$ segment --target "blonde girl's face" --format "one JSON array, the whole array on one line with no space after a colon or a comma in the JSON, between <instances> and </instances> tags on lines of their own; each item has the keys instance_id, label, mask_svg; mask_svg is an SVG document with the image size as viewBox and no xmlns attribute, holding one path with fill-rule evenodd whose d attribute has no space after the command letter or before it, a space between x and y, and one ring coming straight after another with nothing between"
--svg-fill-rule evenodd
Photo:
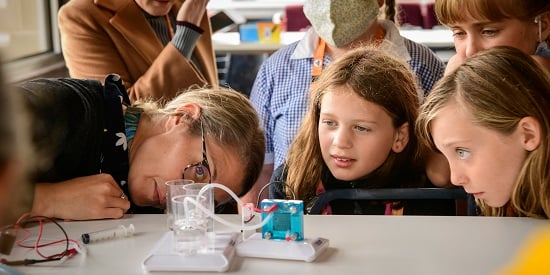
<instances>
[{"instance_id":1,"label":"blonde girl's face","mask_svg":"<svg viewBox=\"0 0 550 275\"><path fill-rule=\"evenodd\" d=\"M451 173L451 181L454 185L461 186L469 193L482 200L491 207L500 207L506 204L510 199L519 174L527 155L527 151L523 148L521 139L517 130L510 135L503 135L493 130L471 123L471 113L454 101L441 109L436 118L432 121L431 132L435 144L449 162Z\"/></svg>"},{"instance_id":2,"label":"blonde girl's face","mask_svg":"<svg viewBox=\"0 0 550 275\"><path fill-rule=\"evenodd\" d=\"M321 102L319 125L319 140L323 159L333 175L338 179L348 181L355 180L366 176L383 164L392 149L393 142L397 131L393 126L391 118L383 108L362 98L347 87L339 86L324 95Z\"/></svg>"},{"instance_id":3,"label":"blonde girl's face","mask_svg":"<svg viewBox=\"0 0 550 275\"><path fill-rule=\"evenodd\" d=\"M507 19L500 21L491 21L476 19L468 15L467 20L450 25L453 34L455 47L457 56L463 59L483 50L497 46L509 46L514 47L530 55L534 54L538 44L538 25L534 21L522 21L518 19Z\"/></svg>"}]
</instances>

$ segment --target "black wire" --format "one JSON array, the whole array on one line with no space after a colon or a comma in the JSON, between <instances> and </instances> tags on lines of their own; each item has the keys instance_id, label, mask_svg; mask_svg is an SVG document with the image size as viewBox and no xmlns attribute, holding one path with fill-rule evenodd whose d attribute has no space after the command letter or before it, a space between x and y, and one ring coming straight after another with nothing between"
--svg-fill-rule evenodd
<instances>
[{"instance_id":1,"label":"black wire","mask_svg":"<svg viewBox=\"0 0 550 275\"><path fill-rule=\"evenodd\" d=\"M288 190L292 193L293 199L294 201L296 198L296 196L290 185L283 181L272 181L274 182L270 182L263 186L260 190L257 198L256 205L257 208L260 208L260 201L261 195L266 188L272 184L277 183L282 184L285 186L283 187L288 187ZM282 191L286 193L285 190L280 190Z\"/></svg>"},{"instance_id":2,"label":"black wire","mask_svg":"<svg viewBox=\"0 0 550 275\"><path fill-rule=\"evenodd\" d=\"M34 222L39 222L38 217L54 223L62 232L65 237L66 242L66 246L64 251L60 253L48 256L46 259L28 259L12 261L9 261L2 259L1 263L12 266L23 265L28 265L33 264L61 260L65 256L69 254L69 245L70 241L68 235L63 227L57 222L53 219L49 217L43 216L29 216L22 221L14 225L14 227L18 225L25 228L27 223Z\"/></svg>"}]
</instances>

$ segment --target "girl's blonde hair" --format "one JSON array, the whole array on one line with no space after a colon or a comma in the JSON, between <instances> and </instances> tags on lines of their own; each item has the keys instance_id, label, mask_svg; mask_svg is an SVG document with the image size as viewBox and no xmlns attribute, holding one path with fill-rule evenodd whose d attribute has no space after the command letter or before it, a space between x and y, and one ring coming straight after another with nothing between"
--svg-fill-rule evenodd
<instances>
[{"instance_id":1,"label":"girl's blonde hair","mask_svg":"<svg viewBox=\"0 0 550 275\"><path fill-rule=\"evenodd\" d=\"M421 140L434 150L436 150L431 132L431 123L438 115L441 109L447 105L451 100L455 100L471 112L473 119L472 123L488 128L504 135L510 135L516 128L520 120L525 117L532 117L538 120L541 126L541 143L538 148L529 153L516 182L517 182L511 198L511 205L517 215L541 218L550 218L550 171L550 142L549 138L550 120L550 75L543 69L529 56L516 49L509 47L497 47L480 52L468 59L461 66L438 82L421 107L416 129ZM505 216L505 207L497 208L489 207L481 201L477 201L483 215L494 216Z\"/></svg>"},{"instance_id":2,"label":"girl's blonde hair","mask_svg":"<svg viewBox=\"0 0 550 275\"><path fill-rule=\"evenodd\" d=\"M438 19L443 25L451 25L458 22L465 21L468 15L480 20L497 21L504 19L515 18L523 21L532 20L537 16L545 12L550 11L550 2L546 0L457 0L437 0L435 3L435 12Z\"/></svg>"},{"instance_id":3,"label":"girl's blonde hair","mask_svg":"<svg viewBox=\"0 0 550 275\"><path fill-rule=\"evenodd\" d=\"M415 79L406 63L380 50L369 47L364 47L350 51L333 62L312 85L311 101L309 110L297 135L289 149L286 165L288 170L287 183L292 189L298 198L307 201L315 195L316 187L321 178L322 172L328 169L322 158L319 140L318 128L322 97L334 88L340 86L344 86L365 100L376 104L384 108L392 120L394 127L399 127L405 123L409 122L409 141L405 149L401 153L397 154L392 151L385 162L375 171L369 175L373 188L382 187L406 187L416 183L410 182L400 182L394 177L396 169L415 168L422 163L417 139L414 135L414 124L419 106L417 88L415 84Z\"/></svg>"},{"instance_id":4,"label":"girl's blonde hair","mask_svg":"<svg viewBox=\"0 0 550 275\"><path fill-rule=\"evenodd\" d=\"M191 122L191 127L196 135L201 136L200 126L202 121L205 136L211 136L221 147L229 147L237 149L242 162L246 170L243 182L243 193L248 191L259 177L263 164L265 148L264 135L259 123L257 114L247 98L235 90L224 88L204 88L193 87L185 91L181 92L173 99L167 102L159 101L143 101L134 103L134 107L141 108L149 115L153 117L179 115L186 115L177 109L188 103L194 103L201 107L201 119Z\"/></svg>"}]
</instances>

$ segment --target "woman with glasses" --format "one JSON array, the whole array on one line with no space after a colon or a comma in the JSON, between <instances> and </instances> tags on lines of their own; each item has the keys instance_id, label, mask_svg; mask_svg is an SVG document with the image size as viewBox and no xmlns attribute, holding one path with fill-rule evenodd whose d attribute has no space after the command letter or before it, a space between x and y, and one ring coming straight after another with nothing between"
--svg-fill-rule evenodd
<instances>
[{"instance_id":1,"label":"woman with glasses","mask_svg":"<svg viewBox=\"0 0 550 275\"><path fill-rule=\"evenodd\" d=\"M108 75L103 84L95 80L61 79L38 79L21 84L18 91L24 94L28 108L32 111L33 138L39 149L52 160L48 165L34 174L35 188L33 211L44 216L76 220L110 218L120 218L131 206L134 213L151 212L150 206L158 210L165 207L165 181L184 178L200 182L217 182L225 185L238 195L244 194L257 179L263 163L264 141L256 113L245 97L233 90L218 88L193 89L183 92L168 102L142 101L130 105L127 94L118 75ZM215 193L215 200L220 203L230 196L221 191Z\"/></svg>"}]
</instances>

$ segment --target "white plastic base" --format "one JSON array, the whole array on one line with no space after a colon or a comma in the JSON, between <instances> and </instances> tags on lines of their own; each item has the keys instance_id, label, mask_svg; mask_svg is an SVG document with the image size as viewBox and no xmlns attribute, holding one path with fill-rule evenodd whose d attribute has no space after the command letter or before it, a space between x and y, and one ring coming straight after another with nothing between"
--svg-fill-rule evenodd
<instances>
[{"instance_id":1,"label":"white plastic base","mask_svg":"<svg viewBox=\"0 0 550 275\"><path fill-rule=\"evenodd\" d=\"M174 250L173 232L170 231L165 233L152 250L151 254L144 259L143 264L144 269L148 271L212 271L223 272L228 270L232 259L235 253L235 245L241 238L239 233L235 233L215 234L213 240L212 237L209 246L206 252L201 252L194 255L184 255L179 253Z\"/></svg>"},{"instance_id":2,"label":"white plastic base","mask_svg":"<svg viewBox=\"0 0 550 275\"><path fill-rule=\"evenodd\" d=\"M236 249L238 255L244 257L249 257L266 258L292 260L300 260L308 262L313 261L329 247L329 240L324 238L319 238L305 239L301 241L269 240L264 239L261 237L261 233L255 233L248 239L237 244Z\"/></svg>"}]
</instances>

